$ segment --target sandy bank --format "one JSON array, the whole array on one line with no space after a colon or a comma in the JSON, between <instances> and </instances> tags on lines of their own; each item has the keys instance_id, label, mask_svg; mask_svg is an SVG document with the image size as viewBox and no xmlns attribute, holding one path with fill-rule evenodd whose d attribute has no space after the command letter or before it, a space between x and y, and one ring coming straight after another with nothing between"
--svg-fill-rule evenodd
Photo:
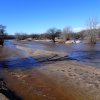
<instances>
[{"instance_id":1,"label":"sandy bank","mask_svg":"<svg viewBox=\"0 0 100 100\"><path fill-rule=\"evenodd\" d=\"M54 52L50 51L43 50L35 49L31 48L33 49L23 46L16 46L17 49L23 50L29 53L29 56L33 56L33 57L38 59L39 58L49 57L52 56L56 55L60 57L62 57L66 55L65 53Z\"/></svg>"}]
</instances>

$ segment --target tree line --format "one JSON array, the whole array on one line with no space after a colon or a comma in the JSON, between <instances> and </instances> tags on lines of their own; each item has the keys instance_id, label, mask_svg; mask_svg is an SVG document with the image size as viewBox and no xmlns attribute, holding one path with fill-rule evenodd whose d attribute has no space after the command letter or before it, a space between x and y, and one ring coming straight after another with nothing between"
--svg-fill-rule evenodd
<instances>
[{"instance_id":1,"label":"tree line","mask_svg":"<svg viewBox=\"0 0 100 100\"><path fill-rule=\"evenodd\" d=\"M99 22L95 19L89 19L89 20L86 26L86 29L82 30L79 32L73 32L72 28L69 26L65 27L63 30L55 28L51 28L46 31L46 32L41 34L37 34L33 33L29 35L30 34L24 33L16 33L13 35L8 35L5 30L6 28L5 26L1 25L0 26L0 38L11 39L23 40L27 39L31 40L29 38L37 40L39 39L43 40L41 39L49 39L53 42L55 43L57 40L62 40L59 42L65 42L69 40L73 40L71 39L76 40L80 39L82 40L86 38L88 38L88 42L92 44L96 44L96 42L99 38L100 40L100 31Z\"/></svg>"}]
</instances>

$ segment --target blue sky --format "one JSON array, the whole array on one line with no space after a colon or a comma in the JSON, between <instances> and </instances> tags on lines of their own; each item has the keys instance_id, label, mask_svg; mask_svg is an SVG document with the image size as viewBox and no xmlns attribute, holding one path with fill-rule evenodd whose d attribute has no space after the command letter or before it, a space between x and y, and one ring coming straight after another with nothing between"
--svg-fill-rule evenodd
<instances>
[{"instance_id":1,"label":"blue sky","mask_svg":"<svg viewBox=\"0 0 100 100\"><path fill-rule=\"evenodd\" d=\"M91 18L97 17L99 20L100 16L100 0L0 0L0 24L6 25L7 27L7 32L11 34L16 33L14 32L18 32L35 33L33 32L39 33L44 32L49 28L55 27L58 28L62 29L67 26L71 26L74 30L78 30L81 28L85 27L85 24L88 19Z\"/></svg>"}]
</instances>

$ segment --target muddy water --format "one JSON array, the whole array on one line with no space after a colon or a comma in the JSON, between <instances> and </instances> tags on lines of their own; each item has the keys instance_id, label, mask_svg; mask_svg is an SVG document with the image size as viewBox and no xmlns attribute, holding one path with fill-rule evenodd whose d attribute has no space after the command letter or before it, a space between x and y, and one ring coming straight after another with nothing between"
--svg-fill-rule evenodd
<instances>
[{"instance_id":1,"label":"muddy water","mask_svg":"<svg viewBox=\"0 0 100 100\"><path fill-rule=\"evenodd\" d=\"M54 44L51 42L39 42L33 41L35 42L22 42L22 44L26 44L28 47L33 48L39 49L42 50L54 51L59 52L63 52L67 54L68 54L68 52L70 57L75 59L83 63L90 64L88 65L93 65L95 67L100 67L100 42L96 42L98 43L95 45L86 44L82 43L76 44L60 44L58 43Z\"/></svg>"},{"instance_id":2,"label":"muddy water","mask_svg":"<svg viewBox=\"0 0 100 100\"><path fill-rule=\"evenodd\" d=\"M82 90L77 87L76 87L71 83L70 83L68 79L68 84L64 85L63 84L63 80L61 83L57 83L60 81L56 80L59 78L52 80L54 79L52 79L48 76L45 75L39 71L35 69L11 69L13 70L9 69L3 69L1 70L0 71L0 77L4 78L7 84L7 88L8 87L13 91L17 94L16 95L20 97L24 100L96 100L94 99L93 99L91 95L90 95L86 92L87 93L83 93L85 92L82 88ZM65 77L65 78L67 82L67 77Z\"/></svg>"},{"instance_id":3,"label":"muddy water","mask_svg":"<svg viewBox=\"0 0 100 100\"><path fill-rule=\"evenodd\" d=\"M63 91L63 88L59 88L59 86L56 86L55 82L50 79L46 76L42 74L36 70L32 70L31 67L34 67L37 62L25 52L20 50L17 50L12 44L8 44L11 46L6 46L2 48L1 46L0 51L0 78L4 78L7 84L7 88L8 87L13 91L20 97L24 99L22 100L75 100L74 98L70 98L72 97L68 95L65 94L68 94Z\"/></svg>"},{"instance_id":4,"label":"muddy water","mask_svg":"<svg viewBox=\"0 0 100 100\"><path fill-rule=\"evenodd\" d=\"M23 41L25 42L19 42L9 41L5 41L5 45L12 48L16 46L17 45L24 45L30 48L44 50L53 51L60 52L58 53L62 52L68 54L69 52L69 57L70 57L77 60L78 61L79 61L86 64L93 65L95 67L100 67L100 42L96 42L98 43L95 45L86 44L82 43L76 44L61 44L57 43L55 44L51 42L42 42L36 41L32 42L34 41L27 42Z\"/></svg>"},{"instance_id":5,"label":"muddy water","mask_svg":"<svg viewBox=\"0 0 100 100\"><path fill-rule=\"evenodd\" d=\"M12 42L7 42L6 46L4 48L0 48L0 67L1 65L0 73L0 77L4 78L6 82L8 87L13 91L15 91L16 94L21 97L25 100L86 100L86 95L82 92L76 88L76 89L69 84L66 86L67 88L65 89L65 86L60 85L62 84L57 84L54 80L49 78L35 69L34 68L35 65L36 67L37 62L25 52L17 49L15 48L16 44L12 44ZM90 100L92 99L87 99ZM31 68L32 66L33 68ZM30 68L27 68L28 67Z\"/></svg>"},{"instance_id":6,"label":"muddy water","mask_svg":"<svg viewBox=\"0 0 100 100\"><path fill-rule=\"evenodd\" d=\"M53 80L49 78L43 74L38 71L34 69L35 70L18 70L18 69L13 71L9 70L7 70L1 71L0 69L0 76L2 76L6 81L8 87L13 91L15 91L16 95L17 95L23 99L24 100L94 100L90 98L92 97L88 95L85 94L87 93L85 93L76 87L75 87L68 83L66 86L64 86L58 83L58 84Z\"/></svg>"}]
</instances>

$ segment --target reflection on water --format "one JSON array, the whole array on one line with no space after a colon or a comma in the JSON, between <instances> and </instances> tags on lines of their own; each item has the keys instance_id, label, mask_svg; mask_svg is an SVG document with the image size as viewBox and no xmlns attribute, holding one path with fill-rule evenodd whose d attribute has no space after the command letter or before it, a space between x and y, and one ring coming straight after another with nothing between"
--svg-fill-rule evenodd
<instances>
[{"instance_id":1,"label":"reflection on water","mask_svg":"<svg viewBox=\"0 0 100 100\"><path fill-rule=\"evenodd\" d=\"M99 66L100 68L100 43L99 41L96 45L84 44L83 43L77 44L61 44L57 43L55 44L51 42L42 42L36 41L32 42L34 41L27 42L23 41L25 42L17 43L17 45L22 45L20 44L24 45L23 44L31 48L35 49L46 50L50 51L63 52L67 54L68 54L68 52L70 57L79 61L81 61L87 63L94 64L92 65ZM12 41L5 41L5 45L7 46L14 47L16 46L16 42Z\"/></svg>"},{"instance_id":2,"label":"reflection on water","mask_svg":"<svg viewBox=\"0 0 100 100\"><path fill-rule=\"evenodd\" d=\"M37 64L37 61L31 57L27 58L20 58L7 60L0 61L0 68L9 68L13 69L18 68L28 68L26 67L30 68L28 67L33 67L34 64Z\"/></svg>"},{"instance_id":3,"label":"reflection on water","mask_svg":"<svg viewBox=\"0 0 100 100\"><path fill-rule=\"evenodd\" d=\"M63 77L58 79L61 79L60 81L59 80L56 85L52 80L50 80L41 73L35 70L32 70L32 73L31 70L14 70L16 71L10 74L6 74L8 86L10 86L12 90L15 90L16 92L16 93L20 94L21 97L26 98L25 100L40 100L42 97L43 99L44 100L77 100L77 98L83 98L86 100L85 98L89 97L91 95L88 95L88 96L84 94L83 89L82 92L77 88L77 92L76 90L76 88L72 87L72 85L68 83L66 87L68 88L66 89L65 86L61 86L58 83L58 82L61 82L62 84L62 78L66 78L62 76L60 77ZM68 53L69 51L69 55L74 58L81 60L81 61L84 60L88 61L88 59L95 61L95 59L97 59L99 63L100 57L99 59L100 51L100 44L95 45L97 46L92 46L81 44L63 45L65 44L56 44L41 42L24 42L22 43L27 44L30 46L28 47L34 48L46 50L55 51L63 52ZM32 57L29 57L21 58L15 54L15 58L5 59L7 60L0 61L0 67L8 67L12 68L12 67L16 68L20 67L21 68L26 67L30 67L37 63ZM7 46L14 47L15 43L14 45L12 41L6 41L5 44ZM36 99L36 98L40 98L40 99ZM19 49L18 53L20 51ZM3 73L2 70L1 72ZM81 95L76 95L79 94ZM65 88L66 90L65 92ZM18 98L17 100L19 100ZM19 43L18 44L19 46ZM17 58L18 57L20 58Z\"/></svg>"},{"instance_id":4,"label":"reflection on water","mask_svg":"<svg viewBox=\"0 0 100 100\"><path fill-rule=\"evenodd\" d=\"M100 43L99 41L96 45L84 44L83 43L77 44L58 44L60 43L55 44L51 42L37 42L33 41L35 42L21 42L25 44L29 44L30 49L31 48L35 48L38 49L51 51L62 52L67 53L65 54L69 53L69 56L72 58L76 59L76 60L84 62L95 65L95 66L99 66L100 68Z\"/></svg>"},{"instance_id":5,"label":"reflection on water","mask_svg":"<svg viewBox=\"0 0 100 100\"><path fill-rule=\"evenodd\" d=\"M4 43L5 46L14 47L15 47L15 44L13 40L5 40Z\"/></svg>"},{"instance_id":6,"label":"reflection on water","mask_svg":"<svg viewBox=\"0 0 100 100\"><path fill-rule=\"evenodd\" d=\"M89 63L92 65L96 65L94 66L99 67L100 65L100 51L77 51L79 52L75 51L77 52L72 52L70 55L70 57L77 59L76 60L84 62Z\"/></svg>"},{"instance_id":7,"label":"reflection on water","mask_svg":"<svg viewBox=\"0 0 100 100\"><path fill-rule=\"evenodd\" d=\"M37 62L33 57L30 57L28 52L23 51L16 48L16 45L19 45L15 43L15 42L11 40L9 41L5 41L4 46L3 48L0 48L0 68L9 68L13 69L20 68L27 68L28 67L29 68L38 63Z\"/></svg>"}]
</instances>

